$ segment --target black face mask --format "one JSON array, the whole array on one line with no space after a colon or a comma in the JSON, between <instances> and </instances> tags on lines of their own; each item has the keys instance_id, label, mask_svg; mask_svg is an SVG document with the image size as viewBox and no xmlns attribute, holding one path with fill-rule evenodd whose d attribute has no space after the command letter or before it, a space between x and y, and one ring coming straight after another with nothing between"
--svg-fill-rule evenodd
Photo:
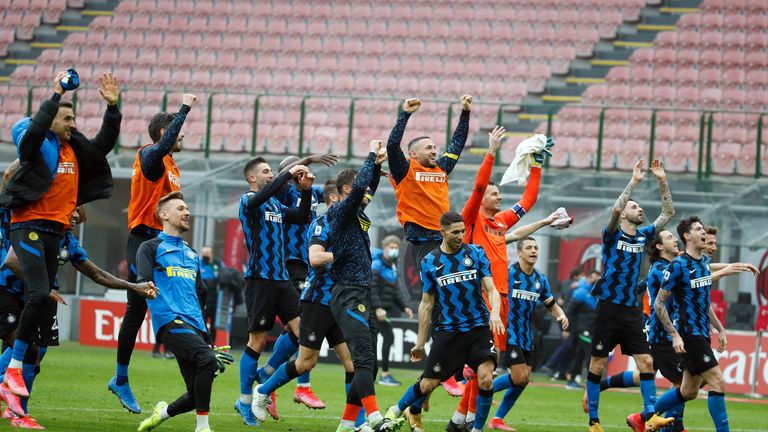
<instances>
[{"instance_id":1,"label":"black face mask","mask_svg":"<svg viewBox=\"0 0 768 432\"><path fill-rule=\"evenodd\" d=\"M203 264L209 264L211 262L211 258L207 256L204 256L202 259Z\"/></svg>"}]
</instances>

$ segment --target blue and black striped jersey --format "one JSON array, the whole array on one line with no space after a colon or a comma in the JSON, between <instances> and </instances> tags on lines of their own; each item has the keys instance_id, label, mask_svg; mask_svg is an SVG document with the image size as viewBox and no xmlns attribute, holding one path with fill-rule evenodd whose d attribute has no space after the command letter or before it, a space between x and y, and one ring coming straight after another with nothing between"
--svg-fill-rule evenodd
<instances>
[{"instance_id":1,"label":"blue and black striped jersey","mask_svg":"<svg viewBox=\"0 0 768 432\"><path fill-rule=\"evenodd\" d=\"M553 299L550 285L546 277L534 268L533 274L526 274L520 267L519 263L514 263L509 268L509 292L508 296L509 308L507 331L507 345L515 345L524 350L533 351L532 316L537 303Z\"/></svg>"},{"instance_id":2,"label":"blue and black striped jersey","mask_svg":"<svg viewBox=\"0 0 768 432\"><path fill-rule=\"evenodd\" d=\"M652 344L671 344L671 337L662 324L657 315L653 306L664 279L664 274L667 270L670 262L662 258L652 264L647 277L647 288L649 297L650 313L647 323L647 328L648 342ZM678 315L676 300L672 296L666 304L666 309L669 316L677 329Z\"/></svg>"},{"instance_id":3,"label":"blue and black striped jersey","mask_svg":"<svg viewBox=\"0 0 768 432\"><path fill-rule=\"evenodd\" d=\"M594 286L592 294L600 300L630 307L638 307L637 294L637 281L640 273L640 269L647 242L651 241L655 233L655 225L638 228L635 235L631 236L623 232L620 228L614 233L609 233L606 227L603 231L602 253L603 273Z\"/></svg>"},{"instance_id":4,"label":"blue and black striped jersey","mask_svg":"<svg viewBox=\"0 0 768 432\"><path fill-rule=\"evenodd\" d=\"M324 269L318 269L310 266L306 285L301 295L301 300L307 302L318 303L329 307L329 305L333 281L330 276L330 265L326 265ZM332 252L329 240L330 234L327 222L326 213L313 220L308 230L311 235L310 246L315 244L323 246L327 252Z\"/></svg>"},{"instance_id":5,"label":"blue and black striped jersey","mask_svg":"<svg viewBox=\"0 0 768 432\"><path fill-rule=\"evenodd\" d=\"M710 259L704 254L700 260L695 259L686 253L672 261L665 273L661 289L671 291L673 299L677 302L678 320L678 332L683 336L697 336L710 337L710 322L709 318L710 294L712 283L710 271Z\"/></svg>"},{"instance_id":6,"label":"blue and black striped jersey","mask_svg":"<svg viewBox=\"0 0 768 432\"><path fill-rule=\"evenodd\" d=\"M285 266L283 225L284 211L285 207L273 196L268 199L263 203L253 208L249 204L249 196L255 192L248 192L242 196L240 204L240 218L245 238L246 245L250 255L248 265L245 274L245 278L257 278L271 280L288 280L288 274Z\"/></svg>"},{"instance_id":7,"label":"blue and black striped jersey","mask_svg":"<svg viewBox=\"0 0 768 432\"><path fill-rule=\"evenodd\" d=\"M286 261L293 260L299 260L308 265L308 250L311 233L309 231L309 223L305 224L284 224L284 234L285 256ZM289 208L298 208L301 202L302 193L294 184L289 183L285 192L278 197L279 201L285 206ZM314 221L317 216L316 211L319 203L323 201L323 188L319 186L313 186L311 190L310 221Z\"/></svg>"},{"instance_id":8,"label":"blue and black striped jersey","mask_svg":"<svg viewBox=\"0 0 768 432\"><path fill-rule=\"evenodd\" d=\"M483 298L482 278L491 276L490 263L484 251L479 245L464 244L458 252L452 255L442 252L439 247L425 256L421 264L421 278L423 285L423 292L436 296L432 317L432 332L466 332L476 328L489 326L490 314Z\"/></svg>"},{"instance_id":9,"label":"blue and black striped jersey","mask_svg":"<svg viewBox=\"0 0 768 432\"><path fill-rule=\"evenodd\" d=\"M0 208L0 265L4 262L11 247L10 234L11 209L7 208ZM16 278L9 268L5 267L0 270L0 288L13 295L24 297L24 290L23 281Z\"/></svg>"}]
</instances>

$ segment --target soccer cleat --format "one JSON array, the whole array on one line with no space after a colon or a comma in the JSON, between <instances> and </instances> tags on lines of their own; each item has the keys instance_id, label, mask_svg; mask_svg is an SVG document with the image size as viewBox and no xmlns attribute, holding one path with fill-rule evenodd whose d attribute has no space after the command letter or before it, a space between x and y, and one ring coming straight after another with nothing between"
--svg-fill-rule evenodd
<instances>
[{"instance_id":1,"label":"soccer cleat","mask_svg":"<svg viewBox=\"0 0 768 432\"><path fill-rule=\"evenodd\" d=\"M450 419L448 423L446 426L446 432L466 432L466 429L464 425L465 424L459 425L455 423L451 420Z\"/></svg>"},{"instance_id":2,"label":"soccer cleat","mask_svg":"<svg viewBox=\"0 0 768 432\"><path fill-rule=\"evenodd\" d=\"M117 396L122 406L132 413L139 414L143 412L135 399L128 382L122 385L117 385L116 381L116 377L113 377L108 384L108 389Z\"/></svg>"},{"instance_id":3,"label":"soccer cleat","mask_svg":"<svg viewBox=\"0 0 768 432\"><path fill-rule=\"evenodd\" d=\"M276 394L277 393L273 392L270 395L270 401L267 406L267 411L272 418L276 421L280 419L280 418L279 414L277 410L276 399Z\"/></svg>"},{"instance_id":4,"label":"soccer cleat","mask_svg":"<svg viewBox=\"0 0 768 432\"><path fill-rule=\"evenodd\" d=\"M303 404L312 409L323 409L326 407L325 403L316 396L311 387L305 387L297 386L295 390L293 399L295 403Z\"/></svg>"},{"instance_id":5,"label":"soccer cleat","mask_svg":"<svg viewBox=\"0 0 768 432\"><path fill-rule=\"evenodd\" d=\"M354 429L355 431L356 432L373 432L373 430L367 422Z\"/></svg>"},{"instance_id":6,"label":"soccer cleat","mask_svg":"<svg viewBox=\"0 0 768 432\"><path fill-rule=\"evenodd\" d=\"M383 376L379 379L378 384L386 386L399 386L402 384L391 375L385 375L387 376Z\"/></svg>"},{"instance_id":7,"label":"soccer cleat","mask_svg":"<svg viewBox=\"0 0 768 432\"><path fill-rule=\"evenodd\" d=\"M10 411L16 416L24 417L26 414L20 403L20 397L11 392L6 383L2 383L0 386L0 399L6 403Z\"/></svg>"},{"instance_id":8,"label":"soccer cleat","mask_svg":"<svg viewBox=\"0 0 768 432\"><path fill-rule=\"evenodd\" d=\"M402 416L397 414L396 415L397 405L392 405L394 406L389 407L383 417L392 421L393 421L397 419Z\"/></svg>"},{"instance_id":9,"label":"soccer cleat","mask_svg":"<svg viewBox=\"0 0 768 432\"><path fill-rule=\"evenodd\" d=\"M630 415L626 418L626 422L629 427L635 432L645 432L645 423L642 418L642 413L635 413Z\"/></svg>"},{"instance_id":10,"label":"soccer cleat","mask_svg":"<svg viewBox=\"0 0 768 432\"><path fill-rule=\"evenodd\" d=\"M13 413L9 408L7 408L3 411L2 418L7 419L12 419L16 417Z\"/></svg>"},{"instance_id":11,"label":"soccer cleat","mask_svg":"<svg viewBox=\"0 0 768 432\"><path fill-rule=\"evenodd\" d=\"M336 430L336 432L356 432L354 427L350 427L339 424Z\"/></svg>"},{"instance_id":12,"label":"soccer cleat","mask_svg":"<svg viewBox=\"0 0 768 432\"><path fill-rule=\"evenodd\" d=\"M665 418L655 414L645 422L645 426L644 431L652 432L653 431L657 431L663 427L665 427L672 423L675 419L673 417Z\"/></svg>"},{"instance_id":13,"label":"soccer cleat","mask_svg":"<svg viewBox=\"0 0 768 432\"><path fill-rule=\"evenodd\" d=\"M494 418L490 421L489 428L489 429L496 430L508 431L513 432L517 432L517 429L513 427L506 425L502 418Z\"/></svg>"},{"instance_id":14,"label":"soccer cleat","mask_svg":"<svg viewBox=\"0 0 768 432\"><path fill-rule=\"evenodd\" d=\"M387 418L383 418L376 423L371 425L373 432L391 432L398 431L405 421L402 417L394 420Z\"/></svg>"},{"instance_id":15,"label":"soccer cleat","mask_svg":"<svg viewBox=\"0 0 768 432\"><path fill-rule=\"evenodd\" d=\"M238 399L234 405L235 410L240 414L242 422L247 426L258 426L259 424L254 415L251 409L251 406L243 402Z\"/></svg>"},{"instance_id":16,"label":"soccer cleat","mask_svg":"<svg viewBox=\"0 0 768 432\"><path fill-rule=\"evenodd\" d=\"M5 374L4 381L10 391L14 394L20 397L29 397L29 393L27 389L21 372L21 368L14 368L8 367Z\"/></svg>"},{"instance_id":17,"label":"soccer cleat","mask_svg":"<svg viewBox=\"0 0 768 432\"><path fill-rule=\"evenodd\" d=\"M456 377L452 377L442 383L442 385L448 393L450 395L454 397L461 397L464 392L464 385L457 382L455 378Z\"/></svg>"},{"instance_id":18,"label":"soccer cleat","mask_svg":"<svg viewBox=\"0 0 768 432\"><path fill-rule=\"evenodd\" d=\"M162 411L169 405L165 401L161 401L156 404L153 410L152 415L141 422L137 430L140 432L150 431L158 427L166 419L162 419L161 415Z\"/></svg>"},{"instance_id":19,"label":"soccer cleat","mask_svg":"<svg viewBox=\"0 0 768 432\"><path fill-rule=\"evenodd\" d=\"M589 426L589 432L604 432L603 428L601 427L599 423L594 423Z\"/></svg>"},{"instance_id":20,"label":"soccer cleat","mask_svg":"<svg viewBox=\"0 0 768 432\"><path fill-rule=\"evenodd\" d=\"M254 415L259 422L265 422L267 415L267 406L271 400L270 395L263 395L258 391L261 385L258 385L254 390L253 394L253 398L251 406L252 411Z\"/></svg>"},{"instance_id":21,"label":"soccer cleat","mask_svg":"<svg viewBox=\"0 0 768 432\"><path fill-rule=\"evenodd\" d=\"M585 390L583 395L581 403L582 403L582 408L585 414L589 412L588 402L588 398L586 390Z\"/></svg>"},{"instance_id":22,"label":"soccer cleat","mask_svg":"<svg viewBox=\"0 0 768 432\"><path fill-rule=\"evenodd\" d=\"M35 419L28 415L20 417L14 417L10 423L12 427L28 429L44 430L45 428L38 423Z\"/></svg>"},{"instance_id":23,"label":"soccer cleat","mask_svg":"<svg viewBox=\"0 0 768 432\"><path fill-rule=\"evenodd\" d=\"M675 421L669 424L666 428L662 429L665 432L687 432L683 424L683 423L682 419L675 419Z\"/></svg>"},{"instance_id":24,"label":"soccer cleat","mask_svg":"<svg viewBox=\"0 0 768 432\"><path fill-rule=\"evenodd\" d=\"M462 372L463 377L467 380L473 380L477 378L476 372L470 367L466 365L465 365Z\"/></svg>"},{"instance_id":25,"label":"soccer cleat","mask_svg":"<svg viewBox=\"0 0 768 432\"><path fill-rule=\"evenodd\" d=\"M411 432L425 432L423 427L422 422L421 414L412 414L409 406L403 413L406 423L409 425Z\"/></svg>"}]
</instances>

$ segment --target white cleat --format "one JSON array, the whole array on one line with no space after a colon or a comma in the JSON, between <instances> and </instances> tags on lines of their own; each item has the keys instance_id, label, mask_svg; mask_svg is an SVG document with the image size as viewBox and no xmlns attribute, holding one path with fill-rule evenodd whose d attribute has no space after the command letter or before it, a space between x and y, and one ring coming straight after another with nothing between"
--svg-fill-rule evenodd
<instances>
[{"instance_id":1,"label":"white cleat","mask_svg":"<svg viewBox=\"0 0 768 432\"><path fill-rule=\"evenodd\" d=\"M265 422L268 412L267 411L267 406L270 401L270 394L263 395L258 391L261 385L259 385L254 389L253 394L251 409L254 415L259 422Z\"/></svg>"}]
</instances>

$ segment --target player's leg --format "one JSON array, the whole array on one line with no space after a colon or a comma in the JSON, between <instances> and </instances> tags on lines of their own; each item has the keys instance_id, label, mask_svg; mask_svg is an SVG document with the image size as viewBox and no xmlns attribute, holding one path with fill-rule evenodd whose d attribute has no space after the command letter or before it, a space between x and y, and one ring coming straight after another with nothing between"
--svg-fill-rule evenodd
<instances>
[{"instance_id":1,"label":"player's leg","mask_svg":"<svg viewBox=\"0 0 768 432\"><path fill-rule=\"evenodd\" d=\"M389 358L394 340L394 334L391 321L388 318L383 321L376 320L376 325L380 334L382 335L382 360L380 378L378 382L379 384L389 386L399 386L401 383L394 378L389 372Z\"/></svg>"},{"instance_id":2,"label":"player's leg","mask_svg":"<svg viewBox=\"0 0 768 432\"><path fill-rule=\"evenodd\" d=\"M298 339L294 333L285 329L278 337L274 344L272 353L264 366L258 368L256 380L260 383L266 382L280 365L284 364L288 359L298 351L299 345Z\"/></svg>"},{"instance_id":3,"label":"player's leg","mask_svg":"<svg viewBox=\"0 0 768 432\"><path fill-rule=\"evenodd\" d=\"M259 421L265 421L267 413L267 407L270 401L270 395L278 389L291 381L296 379L302 374L310 371L316 365L319 358L319 349L314 349L300 345L296 360L289 360L278 367L274 374L266 381L256 387L253 394L254 396L252 407L254 414Z\"/></svg>"},{"instance_id":4,"label":"player's leg","mask_svg":"<svg viewBox=\"0 0 768 432\"><path fill-rule=\"evenodd\" d=\"M533 357L532 353L521 350L516 346L508 346L508 351L506 354L505 364L510 368L510 373L496 378L493 387L494 392L505 391L504 395L490 424L490 429L507 430L515 430L504 423L503 419L515 404L518 399L530 381L531 367L533 363Z\"/></svg>"},{"instance_id":5,"label":"player's leg","mask_svg":"<svg viewBox=\"0 0 768 432\"><path fill-rule=\"evenodd\" d=\"M477 375L478 394L476 398L476 411L472 432L482 432L488 417L493 397L493 373L497 366L497 359L498 353L495 346L492 341L492 334L489 327L475 329L467 333L467 337L463 348L467 351L467 364L476 371Z\"/></svg>"},{"instance_id":6,"label":"player's leg","mask_svg":"<svg viewBox=\"0 0 768 432\"><path fill-rule=\"evenodd\" d=\"M354 366L349 348L344 340L340 327L334 322L334 324L325 336L329 344L333 349L345 370L345 395L348 395L352 381L354 377ZM366 422L366 414L364 409L360 409L357 417L355 421L355 427L358 428Z\"/></svg>"},{"instance_id":7,"label":"player's leg","mask_svg":"<svg viewBox=\"0 0 768 432\"><path fill-rule=\"evenodd\" d=\"M601 431L599 415L600 385L603 374L607 366L609 354L617 344L624 324L620 313L616 311L616 306L610 302L598 302L597 313L592 330L592 341L586 387L586 392L590 429L596 431Z\"/></svg>"},{"instance_id":8,"label":"player's leg","mask_svg":"<svg viewBox=\"0 0 768 432\"><path fill-rule=\"evenodd\" d=\"M651 344L651 351L654 363L654 369L658 370L664 377L672 383L674 387L678 388L682 385L683 372L682 367L683 359L673 349L671 343L662 345L660 344ZM671 417L675 419L673 423L666 429L670 432L677 432L685 430L683 422L685 404L681 403L664 413L664 417Z\"/></svg>"},{"instance_id":9,"label":"player's leg","mask_svg":"<svg viewBox=\"0 0 768 432\"><path fill-rule=\"evenodd\" d=\"M724 377L718 365L700 374L704 381L709 388L707 406L717 432L726 432L730 431L729 425L729 421L725 403L725 396Z\"/></svg>"}]
</instances>

